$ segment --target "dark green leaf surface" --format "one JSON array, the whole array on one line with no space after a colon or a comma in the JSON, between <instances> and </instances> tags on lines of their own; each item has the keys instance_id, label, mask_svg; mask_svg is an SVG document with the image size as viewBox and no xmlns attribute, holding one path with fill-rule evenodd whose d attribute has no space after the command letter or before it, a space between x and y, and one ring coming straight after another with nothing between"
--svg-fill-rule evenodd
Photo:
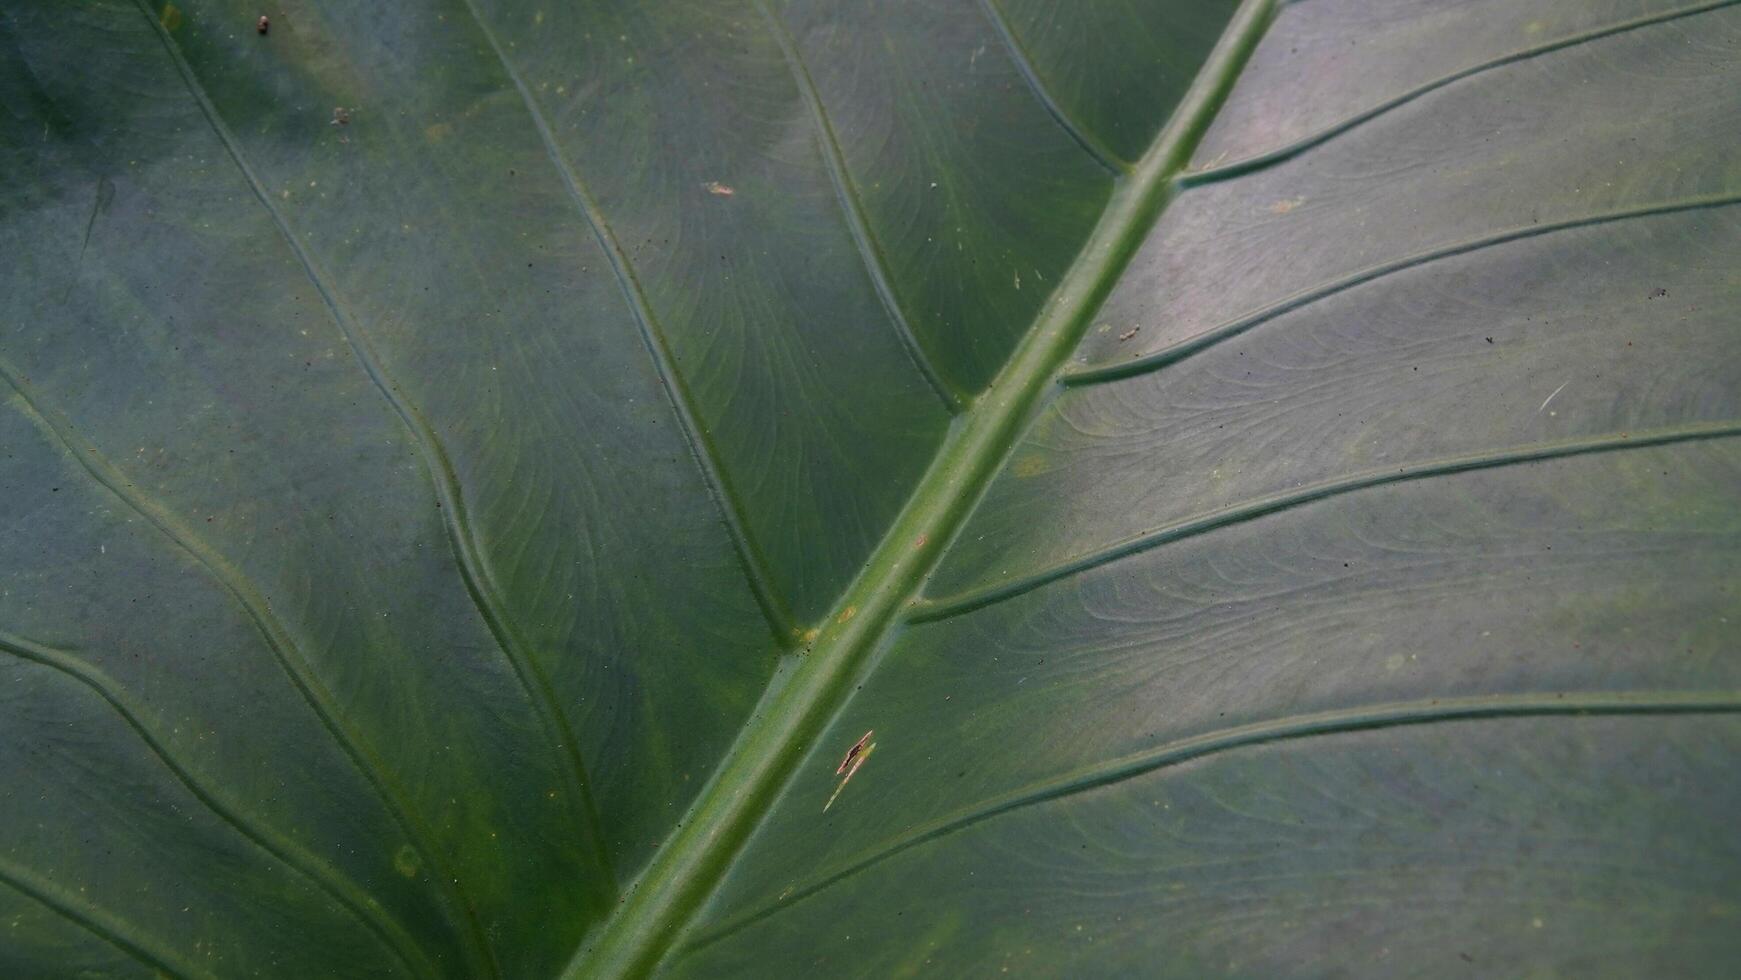
<instances>
[{"instance_id":1,"label":"dark green leaf surface","mask_svg":"<svg viewBox=\"0 0 1741 980\"><path fill-rule=\"evenodd\" d=\"M1640 0L1303 0L1299 4L1027 0L376 4L11 3L0 19L0 828L0 964L8 975L336 976L1425 974L1718 975L1741 954L1740 720L1741 524L1741 5ZM842 786L841 759L865 731L873 747Z\"/></svg>"}]
</instances>

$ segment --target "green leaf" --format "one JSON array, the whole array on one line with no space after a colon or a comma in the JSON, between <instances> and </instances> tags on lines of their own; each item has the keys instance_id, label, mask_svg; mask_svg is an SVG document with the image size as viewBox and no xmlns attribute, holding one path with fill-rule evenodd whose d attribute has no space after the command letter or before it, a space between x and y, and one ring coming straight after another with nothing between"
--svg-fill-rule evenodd
<instances>
[{"instance_id":1,"label":"green leaf","mask_svg":"<svg viewBox=\"0 0 1741 980\"><path fill-rule=\"evenodd\" d=\"M766 0L330 2L19 0L0 12L0 415L0 971L12 976L1279 975L1330 973L1720 975L1741 953L1738 623L1741 619L1741 3L1650 0L1225 0Z\"/></svg>"}]
</instances>

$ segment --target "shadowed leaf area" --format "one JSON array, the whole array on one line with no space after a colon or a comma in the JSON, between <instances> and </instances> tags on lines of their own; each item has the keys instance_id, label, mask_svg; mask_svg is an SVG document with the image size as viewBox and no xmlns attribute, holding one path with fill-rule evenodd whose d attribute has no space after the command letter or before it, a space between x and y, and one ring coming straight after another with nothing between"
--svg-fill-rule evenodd
<instances>
[{"instance_id":1,"label":"shadowed leaf area","mask_svg":"<svg viewBox=\"0 0 1741 980\"><path fill-rule=\"evenodd\" d=\"M0 974L19 977L1516 976L1724 976L1741 953L1741 93L1741 3L1656 0L394 0L390 1L10 0L0 18Z\"/></svg>"}]
</instances>

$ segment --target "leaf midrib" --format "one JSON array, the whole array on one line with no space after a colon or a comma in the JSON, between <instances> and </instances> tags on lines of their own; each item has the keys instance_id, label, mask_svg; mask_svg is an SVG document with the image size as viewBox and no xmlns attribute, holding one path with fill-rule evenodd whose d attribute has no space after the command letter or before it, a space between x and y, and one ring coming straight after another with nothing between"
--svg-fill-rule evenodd
<instances>
[{"instance_id":1,"label":"leaf midrib","mask_svg":"<svg viewBox=\"0 0 1741 980\"><path fill-rule=\"evenodd\" d=\"M858 677L873 670L883 639L906 619L905 614L1019 435L1057 385L1057 372L1176 189L1175 181L1277 9L1280 0L1243 0L1166 127L1117 186L1092 234L991 386L956 421L909 500L859 574L832 609L803 660L764 699L681 821L602 928L576 953L563 974L568 978L638 976L653 970L709 896Z\"/></svg>"}]
</instances>

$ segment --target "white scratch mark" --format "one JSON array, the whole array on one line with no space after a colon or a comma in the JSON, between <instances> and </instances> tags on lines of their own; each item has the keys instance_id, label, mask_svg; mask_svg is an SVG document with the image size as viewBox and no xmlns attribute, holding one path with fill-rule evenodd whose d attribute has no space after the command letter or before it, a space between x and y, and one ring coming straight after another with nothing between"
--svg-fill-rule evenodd
<instances>
[{"instance_id":1,"label":"white scratch mark","mask_svg":"<svg viewBox=\"0 0 1741 980\"><path fill-rule=\"evenodd\" d=\"M1554 390L1544 401L1538 409L1538 414L1545 410L1547 406L1569 383L1569 381L1564 383Z\"/></svg>"}]
</instances>

